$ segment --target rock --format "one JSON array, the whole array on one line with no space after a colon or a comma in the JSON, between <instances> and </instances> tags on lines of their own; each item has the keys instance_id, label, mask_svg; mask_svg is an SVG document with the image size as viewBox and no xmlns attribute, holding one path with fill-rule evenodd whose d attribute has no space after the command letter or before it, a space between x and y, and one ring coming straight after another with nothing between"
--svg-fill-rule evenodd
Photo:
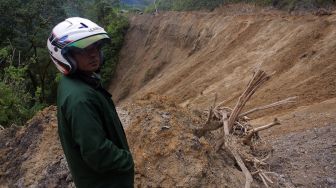
<instances>
[{"instance_id":1,"label":"rock","mask_svg":"<svg viewBox=\"0 0 336 188\"><path fill-rule=\"evenodd\" d=\"M330 185L336 185L336 180L332 178L328 177L329 178L326 178L327 183Z\"/></svg>"}]
</instances>

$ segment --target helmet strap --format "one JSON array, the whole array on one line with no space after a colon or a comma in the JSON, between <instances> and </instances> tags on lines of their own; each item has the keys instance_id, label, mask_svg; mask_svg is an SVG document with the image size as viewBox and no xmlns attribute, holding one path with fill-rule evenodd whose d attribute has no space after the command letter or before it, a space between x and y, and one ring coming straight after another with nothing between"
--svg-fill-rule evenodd
<instances>
[{"instance_id":1,"label":"helmet strap","mask_svg":"<svg viewBox=\"0 0 336 188\"><path fill-rule=\"evenodd\" d=\"M71 65L72 66L71 73L74 73L77 69L77 64L75 60L71 55L71 53L67 53L64 57L67 59L65 60L69 60L68 61Z\"/></svg>"},{"instance_id":2,"label":"helmet strap","mask_svg":"<svg viewBox=\"0 0 336 188\"><path fill-rule=\"evenodd\" d=\"M104 57L102 49L100 51L100 55L99 53L100 57L100 64L103 65L104 63Z\"/></svg>"}]
</instances>

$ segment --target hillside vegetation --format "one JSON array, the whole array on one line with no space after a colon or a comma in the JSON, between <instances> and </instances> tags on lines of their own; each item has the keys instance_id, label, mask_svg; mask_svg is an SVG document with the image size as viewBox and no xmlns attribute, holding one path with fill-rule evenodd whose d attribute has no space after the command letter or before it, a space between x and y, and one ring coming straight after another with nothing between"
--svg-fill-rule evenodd
<instances>
[{"instance_id":1,"label":"hillside vegetation","mask_svg":"<svg viewBox=\"0 0 336 188\"><path fill-rule=\"evenodd\" d=\"M156 7L161 10L193 10L208 9L212 10L217 7L227 4L238 3L247 3L262 6L272 6L279 9L288 10L312 10L323 7L326 8L330 8L334 2L333 0L158 0L156 2ZM154 11L155 5L153 4L148 7L146 11L149 12Z\"/></svg>"},{"instance_id":2,"label":"hillside vegetation","mask_svg":"<svg viewBox=\"0 0 336 188\"><path fill-rule=\"evenodd\" d=\"M57 84L60 75L51 61L46 45L47 39L52 29L55 25L68 17L77 16L88 18L103 26L112 38L112 42L108 47L104 48L105 60L107 62L101 71L103 84L107 85L114 71L118 58L118 54L123 42L123 37L128 27L128 20L123 16L118 13L119 5L119 1L115 0L70 0L63 2L52 0L30 0L25 2L18 0L0 0L0 89L0 126L8 127L13 124L22 125L39 110L51 104L55 104Z\"/></svg>"}]
</instances>

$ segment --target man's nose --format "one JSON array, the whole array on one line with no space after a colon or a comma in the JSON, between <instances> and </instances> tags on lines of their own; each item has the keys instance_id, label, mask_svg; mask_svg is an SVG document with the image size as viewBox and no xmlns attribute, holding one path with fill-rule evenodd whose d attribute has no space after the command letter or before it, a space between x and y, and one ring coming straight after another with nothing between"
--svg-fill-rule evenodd
<instances>
[{"instance_id":1,"label":"man's nose","mask_svg":"<svg viewBox=\"0 0 336 188\"><path fill-rule=\"evenodd\" d=\"M87 52L90 57L94 57L99 56L99 50L95 49L91 49L91 50Z\"/></svg>"}]
</instances>

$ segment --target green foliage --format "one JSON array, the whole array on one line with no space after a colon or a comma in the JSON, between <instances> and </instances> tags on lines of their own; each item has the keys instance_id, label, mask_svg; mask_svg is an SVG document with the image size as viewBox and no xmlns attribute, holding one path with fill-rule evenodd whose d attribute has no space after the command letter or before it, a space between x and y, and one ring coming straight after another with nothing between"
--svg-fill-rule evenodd
<instances>
[{"instance_id":1,"label":"green foliage","mask_svg":"<svg viewBox=\"0 0 336 188\"><path fill-rule=\"evenodd\" d=\"M321 7L325 7L329 6L334 2L331 0L157 0L156 4L159 10L172 10L176 11L189 10L194 10L207 9L211 10L223 4L232 3L251 3L263 6L273 6L282 9L299 9L310 10L315 9ZM145 12L154 12L155 8L154 4L150 4L145 10Z\"/></svg>"},{"instance_id":2,"label":"green foliage","mask_svg":"<svg viewBox=\"0 0 336 188\"><path fill-rule=\"evenodd\" d=\"M5 61L8 56L9 56L9 52L8 48L4 48L0 49L0 61L3 60L1 61Z\"/></svg>"},{"instance_id":3,"label":"green foliage","mask_svg":"<svg viewBox=\"0 0 336 188\"><path fill-rule=\"evenodd\" d=\"M31 105L32 96L26 92L26 88L27 82L25 78L27 72L28 66L21 66L19 67L9 66L4 69L2 76L2 80L0 83L0 97L1 95L0 104L0 125L4 126L8 126L12 124L22 125L26 120L30 118L34 115L36 111L40 110L43 105L39 103L37 103L32 106Z\"/></svg>"},{"instance_id":4,"label":"green foliage","mask_svg":"<svg viewBox=\"0 0 336 188\"><path fill-rule=\"evenodd\" d=\"M103 48L104 58L104 64L101 70L102 82L105 87L107 87L114 72L118 61L118 55L123 43L124 36L126 33L128 26L128 19L119 13L120 5L120 0L91 0L93 1L86 0L82 0L81 3L82 8L81 9L84 16L85 17L97 23L104 28L108 33L111 39L111 44L106 46ZM81 1L77 0L75 1Z\"/></svg>"},{"instance_id":5,"label":"green foliage","mask_svg":"<svg viewBox=\"0 0 336 188\"><path fill-rule=\"evenodd\" d=\"M118 14L120 0L68 0L64 1L52 0L0 0L0 79L0 125L7 126L13 123L21 125L37 111L47 105L55 104L57 85L61 75L50 60L49 53L46 47L46 41L53 27L58 23L67 17L74 16L78 16L88 18L104 27L112 38L111 45L104 48L106 62L101 71L104 85L107 85L115 69L118 59L118 54L123 42L123 37L128 26L127 19Z\"/></svg>"},{"instance_id":6,"label":"green foliage","mask_svg":"<svg viewBox=\"0 0 336 188\"><path fill-rule=\"evenodd\" d=\"M333 1L331 0L282 0L284 1L277 0L273 0L273 6L283 9L288 10L312 10L323 7L327 8L333 4Z\"/></svg>"},{"instance_id":7,"label":"green foliage","mask_svg":"<svg viewBox=\"0 0 336 188\"><path fill-rule=\"evenodd\" d=\"M5 126L5 127L10 125L11 124L22 124L29 116L29 111L26 107L21 101L21 97L20 99L18 95L20 95L20 94L8 85L3 82L0 82L0 96L1 94L0 103L0 125Z\"/></svg>"},{"instance_id":8,"label":"green foliage","mask_svg":"<svg viewBox=\"0 0 336 188\"><path fill-rule=\"evenodd\" d=\"M101 70L102 83L104 87L107 87L114 72L118 61L118 55L123 43L124 37L129 26L128 19L124 16L119 13L119 1L111 0L95 0L94 6L94 10L96 11L95 17L91 18L93 20L97 20L97 23L103 27L104 27L111 39L110 45L106 45L103 49L104 59L104 64Z\"/></svg>"},{"instance_id":9,"label":"green foliage","mask_svg":"<svg viewBox=\"0 0 336 188\"><path fill-rule=\"evenodd\" d=\"M145 14L146 13L150 13L155 12L155 6L156 5L152 4L148 6L144 9Z\"/></svg>"},{"instance_id":10,"label":"green foliage","mask_svg":"<svg viewBox=\"0 0 336 188\"><path fill-rule=\"evenodd\" d=\"M116 68L116 66L118 62L118 55L123 43L124 39L124 37L129 26L129 24L127 18L121 15L115 10L108 15L108 23L106 27L105 26L106 30L111 38L111 44L103 49L105 51L103 51L105 55L105 63L101 71L102 78L102 82L105 87L108 86L109 83Z\"/></svg>"},{"instance_id":11,"label":"green foliage","mask_svg":"<svg viewBox=\"0 0 336 188\"><path fill-rule=\"evenodd\" d=\"M0 111L0 125L7 126L13 123L21 125L39 109L47 103L53 103L55 100L55 92L54 81L55 67L49 66L51 63L46 46L46 41L50 33L50 29L57 23L65 18L64 11L62 7L62 2L55 0L28 0L24 1L18 0L0 0L0 76L1 80L0 85L1 94Z\"/></svg>"},{"instance_id":12,"label":"green foliage","mask_svg":"<svg viewBox=\"0 0 336 188\"><path fill-rule=\"evenodd\" d=\"M157 7L162 10L172 10L176 11L187 10L191 10L208 9L212 9L224 3L226 3L226 1L222 0L161 0L157 1Z\"/></svg>"}]
</instances>

